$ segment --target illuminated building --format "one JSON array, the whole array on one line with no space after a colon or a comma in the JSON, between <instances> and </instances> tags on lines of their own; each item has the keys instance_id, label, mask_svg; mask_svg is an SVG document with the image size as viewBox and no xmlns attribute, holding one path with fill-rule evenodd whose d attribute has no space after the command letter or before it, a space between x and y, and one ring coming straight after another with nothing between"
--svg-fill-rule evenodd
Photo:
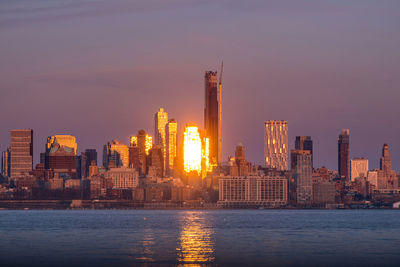
<instances>
[{"instance_id":1,"label":"illuminated building","mask_svg":"<svg viewBox=\"0 0 400 267\"><path fill-rule=\"evenodd\" d=\"M11 151L10 147L8 147L7 150L2 152L2 157L1 174L5 177L10 177L10 175Z\"/></svg>"},{"instance_id":2,"label":"illuminated building","mask_svg":"<svg viewBox=\"0 0 400 267\"><path fill-rule=\"evenodd\" d=\"M170 119L168 123L165 128L166 134L166 154L165 167L168 174L168 175L172 175L174 167L175 159L177 156L177 123L174 119Z\"/></svg>"},{"instance_id":3,"label":"illuminated building","mask_svg":"<svg viewBox=\"0 0 400 267\"><path fill-rule=\"evenodd\" d=\"M389 148L387 144L384 144L382 150L382 156L380 160L380 170L377 171L377 189L381 190L384 189L398 189L398 179L396 173L391 167L391 160L389 156Z\"/></svg>"},{"instance_id":4,"label":"illuminated building","mask_svg":"<svg viewBox=\"0 0 400 267\"><path fill-rule=\"evenodd\" d=\"M209 139L209 159L212 164L216 164L218 160L218 135L219 117L218 113L219 111L218 100L217 77L217 72L207 71L205 74L205 100L204 119L205 137Z\"/></svg>"},{"instance_id":5,"label":"illuminated building","mask_svg":"<svg viewBox=\"0 0 400 267\"><path fill-rule=\"evenodd\" d=\"M340 134L338 140L338 169L339 175L347 180L348 178L349 180L349 129L343 129Z\"/></svg>"},{"instance_id":6,"label":"illuminated building","mask_svg":"<svg viewBox=\"0 0 400 267\"><path fill-rule=\"evenodd\" d=\"M152 136L148 135L144 130L139 130L137 136L131 136L130 139L130 146L129 151L130 154L129 165L134 168L138 170L139 170L140 174L142 175L146 174L146 169L147 165L146 162L146 158L149 154L150 150L153 146L153 140Z\"/></svg>"},{"instance_id":7,"label":"illuminated building","mask_svg":"<svg viewBox=\"0 0 400 267\"><path fill-rule=\"evenodd\" d=\"M184 170L187 173L194 171L201 175L202 151L202 142L200 136L199 130L196 124L187 124L184 131L183 136L183 148L184 154L183 158Z\"/></svg>"},{"instance_id":8,"label":"illuminated building","mask_svg":"<svg viewBox=\"0 0 400 267\"><path fill-rule=\"evenodd\" d=\"M296 192L297 204L305 206L311 205L312 197L312 178L311 155L310 151L306 150L291 150L291 169L292 173L296 186Z\"/></svg>"},{"instance_id":9,"label":"illuminated building","mask_svg":"<svg viewBox=\"0 0 400 267\"><path fill-rule=\"evenodd\" d=\"M25 130L10 130L11 143L10 147L11 151L10 170L10 178L17 178L26 175L28 175L31 170L32 172L33 162L33 130L29 129Z\"/></svg>"},{"instance_id":10,"label":"illuminated building","mask_svg":"<svg viewBox=\"0 0 400 267\"><path fill-rule=\"evenodd\" d=\"M76 163L76 158L75 154L74 149L66 146L62 146L56 142L54 142L46 153L47 157L47 165L46 169L50 170L54 172L54 177L63 178L77 178Z\"/></svg>"},{"instance_id":11,"label":"illuminated building","mask_svg":"<svg viewBox=\"0 0 400 267\"><path fill-rule=\"evenodd\" d=\"M355 158L350 161L350 173L351 181L355 181L356 178L366 178L368 173L368 159L362 158Z\"/></svg>"},{"instance_id":12,"label":"illuminated building","mask_svg":"<svg viewBox=\"0 0 400 267\"><path fill-rule=\"evenodd\" d=\"M265 166L269 168L274 168L278 170L288 170L288 121L279 121L271 120L265 122L264 147L264 154Z\"/></svg>"},{"instance_id":13,"label":"illuminated building","mask_svg":"<svg viewBox=\"0 0 400 267\"><path fill-rule=\"evenodd\" d=\"M104 147L103 154L103 166L107 168L107 169L111 167L121 167L119 166L128 167L129 165L129 149L126 145L119 141L114 139L106 144Z\"/></svg>"},{"instance_id":14,"label":"illuminated building","mask_svg":"<svg viewBox=\"0 0 400 267\"><path fill-rule=\"evenodd\" d=\"M76 139L74 136L70 135L56 135L52 136L49 136L47 140L46 147L46 151L50 149L52 145L52 144L57 143L62 147L68 147L73 149L76 156L77 152L77 146Z\"/></svg>"},{"instance_id":15,"label":"illuminated building","mask_svg":"<svg viewBox=\"0 0 400 267\"><path fill-rule=\"evenodd\" d=\"M155 132L154 130L155 138L155 144L160 146L162 148L163 154L163 159L166 159L166 126L168 122L168 113L164 112L164 109L162 108L161 107L157 113L155 113Z\"/></svg>"},{"instance_id":16,"label":"illuminated building","mask_svg":"<svg viewBox=\"0 0 400 267\"><path fill-rule=\"evenodd\" d=\"M311 139L311 136L296 136L295 143L295 149L298 150L306 150L310 151L311 156L313 156L313 143ZM313 159L312 160L313 162Z\"/></svg>"},{"instance_id":17,"label":"illuminated building","mask_svg":"<svg viewBox=\"0 0 400 267\"><path fill-rule=\"evenodd\" d=\"M218 204L225 207L235 207L258 206L273 206L271 207L283 206L287 204L288 197L287 186L287 178L279 175L269 175L267 176L233 176L221 177L219 180L219 199Z\"/></svg>"}]
</instances>

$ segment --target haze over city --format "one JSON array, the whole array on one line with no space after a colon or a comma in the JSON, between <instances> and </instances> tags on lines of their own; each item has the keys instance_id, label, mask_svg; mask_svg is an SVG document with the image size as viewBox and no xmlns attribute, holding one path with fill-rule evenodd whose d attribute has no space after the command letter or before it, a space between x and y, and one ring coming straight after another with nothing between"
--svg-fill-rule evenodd
<instances>
[{"instance_id":1,"label":"haze over city","mask_svg":"<svg viewBox=\"0 0 400 267\"><path fill-rule=\"evenodd\" d=\"M152 134L154 123L153 116L159 107L164 107L172 118L177 119L181 134L184 123L192 121L203 126L204 84L204 70L219 70L220 62L224 59L223 128L223 158L233 154L235 145L241 141L246 148L246 156L252 162L263 164L264 120L287 120L289 124L289 147L294 147L294 137L298 135L311 135L314 142L314 165L337 169L337 138L342 128L350 128L350 157L365 157L369 159L371 169L378 167L382 144L389 143L393 169L400 169L400 127L397 123L399 111L400 39L398 28L400 3L396 1L335 1L325 2L317 1L226 1L147 1L142 3L126 1L16 1L5 0L0 5L0 27L2 34L0 41L0 119L2 123L0 134L0 151L5 150L9 144L9 129L34 128L34 163L39 162L38 154L43 151L47 136L57 134L71 134L77 137L78 151L93 147L100 152L107 141L116 138L128 144L128 137L143 128Z\"/></svg>"}]
</instances>

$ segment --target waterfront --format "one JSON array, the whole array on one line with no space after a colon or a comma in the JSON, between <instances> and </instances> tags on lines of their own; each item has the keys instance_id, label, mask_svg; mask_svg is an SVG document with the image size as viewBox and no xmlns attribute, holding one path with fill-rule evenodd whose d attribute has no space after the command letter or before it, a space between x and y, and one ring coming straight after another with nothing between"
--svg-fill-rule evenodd
<instances>
[{"instance_id":1,"label":"waterfront","mask_svg":"<svg viewBox=\"0 0 400 267\"><path fill-rule=\"evenodd\" d=\"M400 261L398 250L400 246L400 212L395 210L196 210L44 210L40 211L34 210L19 211L5 210L0 212L0 254L3 265L61 265L94 266L133 265L145 263L151 263L159 265L181 264L240 265L282 265L287 266L310 265L344 265L348 266L361 265L369 266L380 265L398 265Z\"/></svg>"}]
</instances>

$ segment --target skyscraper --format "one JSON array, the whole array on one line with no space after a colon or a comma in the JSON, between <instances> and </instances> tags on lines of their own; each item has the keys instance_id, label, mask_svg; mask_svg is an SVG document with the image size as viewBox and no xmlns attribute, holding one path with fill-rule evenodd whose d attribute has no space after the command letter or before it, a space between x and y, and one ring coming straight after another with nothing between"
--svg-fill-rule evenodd
<instances>
[{"instance_id":1,"label":"skyscraper","mask_svg":"<svg viewBox=\"0 0 400 267\"><path fill-rule=\"evenodd\" d=\"M168 122L168 113L165 112L163 108L160 108L158 112L155 113L155 129L154 133L155 137L155 144L160 146L162 149L163 154L163 159L166 159L166 126Z\"/></svg>"},{"instance_id":2,"label":"skyscraper","mask_svg":"<svg viewBox=\"0 0 400 267\"><path fill-rule=\"evenodd\" d=\"M133 168L138 168L139 172L142 176L146 174L146 168L147 164L146 163L146 159L149 154L149 152L153 145L153 140L152 136L148 135L144 130L139 130L137 136L131 136L130 139L130 157L131 155L130 163Z\"/></svg>"},{"instance_id":3,"label":"skyscraper","mask_svg":"<svg viewBox=\"0 0 400 267\"><path fill-rule=\"evenodd\" d=\"M206 137L209 138L210 146L209 159L212 164L216 164L218 161L218 135L219 117L218 113L219 109L218 102L217 76L217 72L207 71L205 74L205 98L204 121L204 125Z\"/></svg>"},{"instance_id":4,"label":"skyscraper","mask_svg":"<svg viewBox=\"0 0 400 267\"><path fill-rule=\"evenodd\" d=\"M384 144L382 150L382 156L380 160L380 169L377 174L378 174L377 181L377 188L380 189L398 189L398 178L396 173L391 167L391 160L389 154L389 146L386 144Z\"/></svg>"},{"instance_id":5,"label":"skyscraper","mask_svg":"<svg viewBox=\"0 0 400 267\"><path fill-rule=\"evenodd\" d=\"M295 149L298 150L306 150L310 151L310 152L312 159L312 167L313 165L313 143L311 139L311 136L296 136L295 145Z\"/></svg>"},{"instance_id":6,"label":"skyscraper","mask_svg":"<svg viewBox=\"0 0 400 267\"><path fill-rule=\"evenodd\" d=\"M338 171L340 176L345 178L347 181L349 178L349 129L343 129L340 134L338 140Z\"/></svg>"},{"instance_id":7,"label":"skyscraper","mask_svg":"<svg viewBox=\"0 0 400 267\"><path fill-rule=\"evenodd\" d=\"M202 152L202 143L199 130L196 124L187 123L183 135L183 156L184 172L189 173L195 170L199 175L201 174Z\"/></svg>"},{"instance_id":8,"label":"skyscraper","mask_svg":"<svg viewBox=\"0 0 400 267\"><path fill-rule=\"evenodd\" d=\"M129 165L129 149L126 145L119 141L114 139L106 144L104 147L103 156L103 166L107 168L114 167L121 167L119 166L128 167Z\"/></svg>"},{"instance_id":9,"label":"skyscraper","mask_svg":"<svg viewBox=\"0 0 400 267\"><path fill-rule=\"evenodd\" d=\"M97 167L97 153L96 149L86 149L84 153L83 151L81 154L81 173L82 177L88 177L89 175L89 168L91 165L93 161Z\"/></svg>"},{"instance_id":10,"label":"skyscraper","mask_svg":"<svg viewBox=\"0 0 400 267\"><path fill-rule=\"evenodd\" d=\"M292 173L296 186L296 192L297 204L305 206L311 205L312 198L312 174L311 159L312 159L310 151L306 150L291 150L291 167Z\"/></svg>"},{"instance_id":11,"label":"skyscraper","mask_svg":"<svg viewBox=\"0 0 400 267\"><path fill-rule=\"evenodd\" d=\"M166 134L166 153L165 168L168 175L172 175L174 167L175 159L177 156L177 123L174 119L170 119L168 123L165 128Z\"/></svg>"},{"instance_id":12,"label":"skyscraper","mask_svg":"<svg viewBox=\"0 0 400 267\"><path fill-rule=\"evenodd\" d=\"M271 168L275 168L278 170L288 170L288 121L279 121L271 120L265 122L264 148L264 158L266 167Z\"/></svg>"},{"instance_id":13,"label":"skyscraper","mask_svg":"<svg viewBox=\"0 0 400 267\"><path fill-rule=\"evenodd\" d=\"M21 176L29 174L30 171L32 171L33 159L33 130L28 129L26 130L11 130L10 134L11 136L11 153L10 170L10 174L11 178L17 178Z\"/></svg>"},{"instance_id":14,"label":"skyscraper","mask_svg":"<svg viewBox=\"0 0 400 267\"><path fill-rule=\"evenodd\" d=\"M9 146L7 149L7 150L2 152L2 157L1 174L5 177L10 177L10 170L11 150Z\"/></svg>"}]
</instances>

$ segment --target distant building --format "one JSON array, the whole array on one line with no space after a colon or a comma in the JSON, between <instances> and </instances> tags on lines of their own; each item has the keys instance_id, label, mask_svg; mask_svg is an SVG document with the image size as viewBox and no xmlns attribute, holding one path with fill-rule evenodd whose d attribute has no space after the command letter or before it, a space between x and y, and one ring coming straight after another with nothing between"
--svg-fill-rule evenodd
<instances>
[{"instance_id":1,"label":"distant building","mask_svg":"<svg viewBox=\"0 0 400 267\"><path fill-rule=\"evenodd\" d=\"M166 149L167 151L166 142L166 126L168 122L168 113L163 110L165 109L161 108L160 108L158 112L155 113L155 128L154 130L155 144L160 146L162 149L163 154L163 159L167 158L166 157Z\"/></svg>"},{"instance_id":2,"label":"distant building","mask_svg":"<svg viewBox=\"0 0 400 267\"><path fill-rule=\"evenodd\" d=\"M49 136L46 143L46 151L50 150L53 144L59 144L61 148L62 147L67 147L73 150L74 155L77 155L77 148L76 137L71 135L52 135L54 136Z\"/></svg>"},{"instance_id":3,"label":"distant building","mask_svg":"<svg viewBox=\"0 0 400 267\"><path fill-rule=\"evenodd\" d=\"M2 152L2 157L1 174L5 177L10 177L11 154L11 150L9 146L7 149L7 150Z\"/></svg>"},{"instance_id":4,"label":"distant building","mask_svg":"<svg viewBox=\"0 0 400 267\"><path fill-rule=\"evenodd\" d=\"M251 174L251 163L246 162L245 151L244 146L240 143L239 143L236 148L235 153L235 157L230 168L230 175L233 176L246 176L250 174Z\"/></svg>"},{"instance_id":5,"label":"distant building","mask_svg":"<svg viewBox=\"0 0 400 267\"><path fill-rule=\"evenodd\" d=\"M77 178L76 162L76 158L75 154L74 149L66 146L61 146L57 143L53 143L47 153L47 169L52 171L56 174L61 178Z\"/></svg>"},{"instance_id":6,"label":"distant building","mask_svg":"<svg viewBox=\"0 0 400 267\"><path fill-rule=\"evenodd\" d=\"M10 134L11 136L11 144L10 148L11 150L10 173L10 178L17 178L22 176L27 175L32 171L33 165L33 130L28 129L26 130L11 130Z\"/></svg>"},{"instance_id":7,"label":"distant building","mask_svg":"<svg viewBox=\"0 0 400 267\"><path fill-rule=\"evenodd\" d=\"M264 154L265 166L269 168L275 168L278 170L288 170L288 121L279 121L271 120L265 122L264 147Z\"/></svg>"},{"instance_id":8,"label":"distant building","mask_svg":"<svg viewBox=\"0 0 400 267\"><path fill-rule=\"evenodd\" d=\"M343 129L340 134L338 140L338 171L340 176L346 178L344 179L349 180L349 129Z\"/></svg>"},{"instance_id":9,"label":"distant building","mask_svg":"<svg viewBox=\"0 0 400 267\"><path fill-rule=\"evenodd\" d=\"M313 183L312 190L312 200L313 206L322 207L326 205L327 204L334 204L335 202L336 187L334 182L333 182L319 181L321 182Z\"/></svg>"},{"instance_id":10,"label":"distant building","mask_svg":"<svg viewBox=\"0 0 400 267\"><path fill-rule=\"evenodd\" d=\"M158 145L154 145L150 151L148 158L148 175L152 177L163 177L163 152L162 147Z\"/></svg>"},{"instance_id":11,"label":"distant building","mask_svg":"<svg viewBox=\"0 0 400 267\"><path fill-rule=\"evenodd\" d=\"M384 189L398 189L398 180L396 172L391 168L391 160L389 156L389 148L387 144L384 144L382 150L382 156L380 160L380 170L378 170L377 174L377 189L381 190Z\"/></svg>"},{"instance_id":12,"label":"distant building","mask_svg":"<svg viewBox=\"0 0 400 267\"><path fill-rule=\"evenodd\" d=\"M291 169L292 173L296 186L296 196L298 205L307 206L311 205L312 197L312 174L311 159L311 155L310 151L306 150L291 150Z\"/></svg>"},{"instance_id":13,"label":"distant building","mask_svg":"<svg viewBox=\"0 0 400 267\"><path fill-rule=\"evenodd\" d=\"M298 150L309 150L312 158L312 167L313 165L313 143L311 137L312 136L296 136L295 143L295 149Z\"/></svg>"},{"instance_id":14,"label":"distant building","mask_svg":"<svg viewBox=\"0 0 400 267\"><path fill-rule=\"evenodd\" d=\"M119 166L128 167L129 165L129 150L128 146L127 146L121 142L115 139L106 144L104 147L103 154L103 166L107 168L114 167L121 167Z\"/></svg>"},{"instance_id":15,"label":"distant building","mask_svg":"<svg viewBox=\"0 0 400 267\"><path fill-rule=\"evenodd\" d=\"M351 180L352 182L356 180L356 178L366 178L368 174L368 159L362 158L355 158L350 161L350 165L351 175L350 174Z\"/></svg>"},{"instance_id":16,"label":"distant building","mask_svg":"<svg viewBox=\"0 0 400 267\"><path fill-rule=\"evenodd\" d=\"M112 188L119 189L132 189L137 187L139 182L139 177L138 173L135 169L123 167L119 167L121 168L113 168L104 173L104 177L111 180L113 185Z\"/></svg>"},{"instance_id":17,"label":"distant building","mask_svg":"<svg viewBox=\"0 0 400 267\"><path fill-rule=\"evenodd\" d=\"M286 177L282 176L239 176L235 177L230 176L226 177L221 177L219 180L219 200L218 204L227 207L271 206L275 207L287 205L287 198L288 194L287 190L288 186Z\"/></svg>"},{"instance_id":18,"label":"distant building","mask_svg":"<svg viewBox=\"0 0 400 267\"><path fill-rule=\"evenodd\" d=\"M217 77L217 72L209 71L205 71L205 100L204 117L204 121L205 137L209 139L209 160L211 164L216 164L218 161L218 140L219 112L218 100Z\"/></svg>"},{"instance_id":19,"label":"distant building","mask_svg":"<svg viewBox=\"0 0 400 267\"><path fill-rule=\"evenodd\" d=\"M168 123L165 128L166 130L166 151L165 166L167 174L171 176L173 175L173 172L177 155L177 123L174 119L170 119Z\"/></svg>"},{"instance_id":20,"label":"distant building","mask_svg":"<svg viewBox=\"0 0 400 267\"><path fill-rule=\"evenodd\" d=\"M146 174L147 166L147 157L149 154L150 150L153 146L153 140L152 136L148 135L144 130L139 130L137 136L131 136L130 140L130 166L138 170L139 170L140 175L144 175Z\"/></svg>"},{"instance_id":21,"label":"distant building","mask_svg":"<svg viewBox=\"0 0 400 267\"><path fill-rule=\"evenodd\" d=\"M83 151L81 154L81 176L86 178L87 177L89 176L89 168L94 160L95 165L97 165L97 153L96 149L86 149L84 153Z\"/></svg>"}]
</instances>

